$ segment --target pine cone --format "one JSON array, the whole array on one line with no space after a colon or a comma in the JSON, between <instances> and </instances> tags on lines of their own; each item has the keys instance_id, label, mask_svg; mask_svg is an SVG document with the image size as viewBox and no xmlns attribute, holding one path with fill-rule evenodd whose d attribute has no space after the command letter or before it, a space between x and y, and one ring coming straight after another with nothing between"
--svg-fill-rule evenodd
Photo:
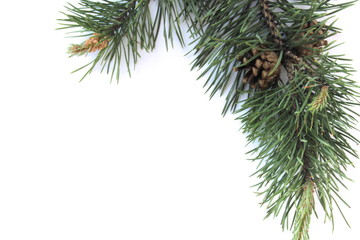
<instances>
[{"instance_id":1,"label":"pine cone","mask_svg":"<svg viewBox=\"0 0 360 240\"><path fill-rule=\"evenodd\" d=\"M260 54L258 49L254 48L244 56L239 56L237 59L247 66L245 66L246 71L244 76L242 80L243 84L248 84L253 88L259 87L261 89L265 89L278 80L281 71L280 65L274 69L278 60L278 56L275 52L269 51L260 52ZM243 68L234 68L234 71L238 71ZM256 56L256 58L250 61L248 60Z\"/></svg>"},{"instance_id":2,"label":"pine cone","mask_svg":"<svg viewBox=\"0 0 360 240\"><path fill-rule=\"evenodd\" d=\"M305 44L297 49L299 56L303 57L304 56L308 56L314 54L317 50L321 49L328 44L328 41L324 39L321 39L317 42L309 44ZM320 37L324 35L326 29L322 29L316 28L307 33L303 32L300 35L302 39L305 35L312 36ZM315 20L314 20L310 22L305 24L302 28L305 29L311 28L319 23ZM315 38L310 36L310 40L315 40Z\"/></svg>"}]
</instances>

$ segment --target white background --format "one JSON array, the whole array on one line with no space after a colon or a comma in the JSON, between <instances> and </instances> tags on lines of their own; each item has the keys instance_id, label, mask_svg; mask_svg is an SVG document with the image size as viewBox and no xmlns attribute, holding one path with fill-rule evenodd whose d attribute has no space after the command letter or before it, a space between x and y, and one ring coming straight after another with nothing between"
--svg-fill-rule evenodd
<instances>
[{"instance_id":1,"label":"white background","mask_svg":"<svg viewBox=\"0 0 360 240\"><path fill-rule=\"evenodd\" d=\"M184 57L190 48L182 49L177 45L167 53L161 38L154 53L144 53L131 79L124 73L119 83L110 84L109 76L96 72L79 84L80 74L69 74L73 70L89 61L85 58L68 58L66 53L68 44L79 40L64 38L66 32L53 30L58 26L56 21L66 1L3 1L1 6L0 75L0 240L119 240L202 240L267 239L290 240L292 233L282 232L278 219L263 220L267 209L259 207L260 198L253 193L255 189L249 187L258 180L249 176L257 167L243 154L252 147L245 147L246 142L243 134L238 131L240 125L233 114L223 118L220 113L225 100L217 96L210 101L203 88L204 80L195 81L199 72L190 71L191 56ZM334 234L329 223L323 225L323 219L313 219L310 233L313 240L360 240L360 173L358 160L354 159L357 169L350 168L348 174L355 182L348 182L349 191L343 190L341 194L353 208L344 211L353 228L349 229L337 213ZM354 60L353 66L359 69L360 63L358 37L359 9L358 5L339 14L338 25L345 31L336 38L347 43L335 50ZM357 72L353 79L360 79Z\"/></svg>"}]
</instances>

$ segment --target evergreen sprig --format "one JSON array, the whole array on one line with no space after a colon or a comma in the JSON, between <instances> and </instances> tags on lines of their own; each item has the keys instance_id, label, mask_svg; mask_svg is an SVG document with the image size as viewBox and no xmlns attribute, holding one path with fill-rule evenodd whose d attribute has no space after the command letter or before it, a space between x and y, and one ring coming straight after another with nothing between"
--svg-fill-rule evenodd
<instances>
[{"instance_id":1,"label":"evergreen sprig","mask_svg":"<svg viewBox=\"0 0 360 240\"><path fill-rule=\"evenodd\" d=\"M81 0L78 7L70 4L66 7L67 12L63 12L66 18L58 20L63 27L58 29L75 29L71 33L78 37L89 37L94 34L99 34L109 40L108 46L100 50L92 62L74 71L89 67L82 79L92 72L97 65L101 65L101 71L106 71L107 74L111 74L111 78L115 78L119 81L120 75L121 64L124 60L130 74L132 66L136 64L140 55L140 50L151 51L153 50L162 24L166 25L163 34L172 44L173 38L173 33L175 33L182 44L184 43L180 27L180 1L164 0L159 3L155 18L150 14L150 0L145 0L139 1L133 0L111 1L105 0L99 1L85 0Z\"/></svg>"},{"instance_id":2,"label":"evergreen sprig","mask_svg":"<svg viewBox=\"0 0 360 240\"><path fill-rule=\"evenodd\" d=\"M351 6L354 2L333 3L328 0L239 0L218 1L166 0L158 1L155 16L150 13L149 0L97 1L81 0L79 6L68 5L65 19L61 20L64 29L80 29L74 33L79 36L92 36L92 39L73 49L83 53L99 50L95 59L90 64L85 76L91 72L97 64L102 65L102 69L119 79L120 73L120 63L124 58L130 72L130 63L136 63L139 56L139 49L150 51L154 48L161 25L165 25L163 35L172 42L174 34L179 39L181 44L185 44L180 25L182 20L187 22L192 37L195 57L192 68L199 68L203 71L199 78L207 77L205 85L212 98L218 92L227 96L222 114L230 112L237 114L249 142L257 142L258 146L248 153L253 155L252 160L258 162L258 169L253 175L260 179L256 186L258 194L264 197L261 204L267 208L267 216L281 216L282 227L293 231L293 240L308 240L311 215L316 212L315 200L317 197L326 217L334 223L333 209L337 208L341 213L341 204L348 206L339 193L341 187L346 187L346 171L349 166L353 166L350 156L358 157L351 144L360 142L348 132L355 125L358 114L352 110L352 106L358 106L358 87L351 77L353 70L344 57L331 54L331 49L337 46L333 42L329 43L327 39L341 31L334 24L333 16L339 11ZM240 99L245 95L245 101Z\"/></svg>"}]
</instances>

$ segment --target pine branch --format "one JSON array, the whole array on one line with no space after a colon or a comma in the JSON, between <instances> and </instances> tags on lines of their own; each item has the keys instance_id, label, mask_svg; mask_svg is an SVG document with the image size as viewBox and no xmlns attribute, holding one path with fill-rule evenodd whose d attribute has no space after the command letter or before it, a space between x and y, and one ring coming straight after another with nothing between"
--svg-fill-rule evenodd
<instances>
[{"instance_id":1,"label":"pine branch","mask_svg":"<svg viewBox=\"0 0 360 240\"><path fill-rule=\"evenodd\" d=\"M180 26L181 18L187 22L195 43L193 68L199 68L203 70L199 78L207 76L205 84L212 98L217 93L226 94L226 101L223 111L223 115L230 111L236 113L249 142L257 142L258 146L249 152L258 163L258 167L254 175L260 179L256 185L258 193L263 197L262 206L266 205L267 211L266 217L281 215L282 227L293 231L293 240L309 240L310 219L315 208L315 194L327 218L334 222L333 208L336 206L342 215L339 201L348 206L339 194L340 186L346 187L345 181L349 179L346 174L347 167L354 166L349 156L359 157L350 142L360 143L348 130L354 127L358 114L350 108L359 104L356 99L359 95L356 83L350 77L353 71L342 56L330 55L329 50L334 47L332 43L328 43L326 39L340 32L331 19L332 15L350 6L355 2L333 4L327 0L299 0L290 2L286 0L269 1L265 0L194 1L190 0L177 1L169 0L159 1L155 17L150 16L149 1L109 1L95 2L88 0L82 0L80 8L70 5L68 9L67 19L62 20L66 28L81 28L80 33L91 37L82 44L72 46L71 51L75 56L98 51L98 55L92 64L87 74L100 62L106 70L119 77L120 62L124 57L129 69L131 58L135 63L139 55L139 47L150 51L154 48L161 24L165 25L163 35L172 42L172 36L176 34L182 45L184 43ZM243 102L239 99L246 93L247 97Z\"/></svg>"},{"instance_id":2,"label":"pine branch","mask_svg":"<svg viewBox=\"0 0 360 240\"><path fill-rule=\"evenodd\" d=\"M105 0L101 1L81 0L78 7L70 4L66 7L68 13L62 13L67 17L60 20L63 27L58 29L77 29L74 33L78 36L85 36L100 35L107 41L103 41L103 45L98 44L97 47L90 48L90 45L85 42L81 44L75 44L70 47L70 55L83 55L97 50L98 52L93 61L86 65L74 71L78 71L83 69L89 67L82 80L92 72L97 65L101 65L101 70L111 75L111 80L115 77L118 81L120 77L120 72L121 62L125 61L128 73L131 74L131 69L137 62L140 56L140 50L151 51L154 49L161 25L162 24L166 25L163 33L166 40L166 45L173 42L173 34L177 36L181 44L184 45L183 35L180 28L180 18L182 6L182 1L167 0L159 1L158 8L156 12L156 16L151 16L149 5L151 0L144 0L140 1L134 0L110 1Z\"/></svg>"},{"instance_id":3,"label":"pine branch","mask_svg":"<svg viewBox=\"0 0 360 240\"><path fill-rule=\"evenodd\" d=\"M97 2L89 0L81 0L78 7L70 4L66 7L69 13L63 13L67 17L61 20L64 29L77 29L73 32L79 36L84 36L100 35L107 40L106 47L96 49L99 51L93 60L88 64L74 71L79 71L88 66L88 69L82 79L92 72L96 65L101 65L101 71L105 71L113 77L119 79L120 73L120 62L125 61L128 70L130 73L131 62L136 63L139 57L138 50L139 47L148 50L154 49L154 36L151 27L152 21L150 17L150 12L146 1L139 2L134 0L120 1L103 1ZM88 52L85 43L79 45L75 45L75 50L83 54ZM141 31L137 30L141 27Z\"/></svg>"}]
</instances>

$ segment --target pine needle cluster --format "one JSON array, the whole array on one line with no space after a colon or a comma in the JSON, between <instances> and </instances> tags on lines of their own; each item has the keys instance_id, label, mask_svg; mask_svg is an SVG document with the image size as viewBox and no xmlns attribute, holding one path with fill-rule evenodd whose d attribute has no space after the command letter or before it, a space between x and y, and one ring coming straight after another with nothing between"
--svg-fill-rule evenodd
<instances>
[{"instance_id":1,"label":"pine needle cluster","mask_svg":"<svg viewBox=\"0 0 360 240\"><path fill-rule=\"evenodd\" d=\"M253 175L259 178L259 183L255 186L267 211L266 217L279 215L283 228L293 231L293 240L308 240L311 215L316 214L315 198L319 201L327 219L334 222L333 209L337 208L341 213L341 205L348 205L339 194L340 187L346 187L346 171L349 166L353 166L350 156L358 157L351 144L360 142L348 132L355 124L358 114L351 109L357 104L358 87L351 77L353 70L343 56L330 54L336 44L327 40L341 30L334 26L333 14L352 6L353 2L333 3L327 0L233 0L223 1L167 0L157 1L157 8L154 15L150 10L150 0L95 1L89 0L81 0L78 6L68 5L65 19L60 20L64 29L76 28L75 35L90 37L85 43L71 46L70 52L75 55L98 51L97 57L88 66L85 76L91 73L95 65L100 64L105 71L118 79L120 75L120 62L125 61L129 71L131 63L136 63L139 56L139 49L153 50L162 23L167 46L171 43L174 35L184 44L180 23L185 20L193 38L194 54L193 68L202 69L202 73L198 78L206 78L205 86L211 97L220 92L226 98L223 114L234 113L241 122L243 131L247 136L249 142L258 142L257 146L250 153L253 161L258 163L258 168Z\"/></svg>"}]
</instances>

